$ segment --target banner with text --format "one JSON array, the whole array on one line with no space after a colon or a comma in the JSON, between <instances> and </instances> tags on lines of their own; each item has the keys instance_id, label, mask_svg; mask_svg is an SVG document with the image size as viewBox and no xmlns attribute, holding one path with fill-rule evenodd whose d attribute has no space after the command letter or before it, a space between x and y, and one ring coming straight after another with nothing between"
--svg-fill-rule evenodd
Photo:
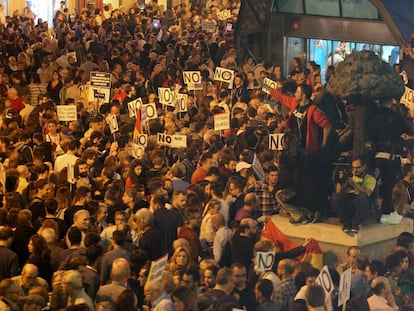
<instances>
[{"instance_id":1,"label":"banner with text","mask_svg":"<svg viewBox=\"0 0 414 311\"><path fill-rule=\"evenodd\" d=\"M73 121L78 119L76 105L58 105L56 106L58 119L60 121Z\"/></svg>"},{"instance_id":2,"label":"banner with text","mask_svg":"<svg viewBox=\"0 0 414 311\"><path fill-rule=\"evenodd\" d=\"M214 115L214 130L217 131L230 129L230 114L228 113L222 113Z\"/></svg>"},{"instance_id":3,"label":"banner with text","mask_svg":"<svg viewBox=\"0 0 414 311\"><path fill-rule=\"evenodd\" d=\"M233 88L234 74L234 70L232 70L220 67L216 67L215 73L214 76L214 80L228 83L229 85L229 87L227 88L231 89Z\"/></svg>"},{"instance_id":4,"label":"banner with text","mask_svg":"<svg viewBox=\"0 0 414 311\"><path fill-rule=\"evenodd\" d=\"M157 143L158 145L167 146L171 148L186 148L187 146L187 136L185 135L170 135L162 133L158 133L157 138Z\"/></svg>"}]
</instances>

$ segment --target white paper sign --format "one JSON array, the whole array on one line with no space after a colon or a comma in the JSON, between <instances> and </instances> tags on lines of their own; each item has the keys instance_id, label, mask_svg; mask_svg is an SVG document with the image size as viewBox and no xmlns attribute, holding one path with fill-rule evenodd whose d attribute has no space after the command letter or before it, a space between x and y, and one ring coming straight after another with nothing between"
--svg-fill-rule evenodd
<instances>
[{"instance_id":1,"label":"white paper sign","mask_svg":"<svg viewBox=\"0 0 414 311\"><path fill-rule=\"evenodd\" d=\"M145 104L141 109L141 117L142 123L146 123L148 119L154 119L158 118L157 110L156 105L155 103Z\"/></svg>"},{"instance_id":2,"label":"white paper sign","mask_svg":"<svg viewBox=\"0 0 414 311\"><path fill-rule=\"evenodd\" d=\"M214 21L204 20L202 22L202 30L208 32L214 32L216 28L216 25Z\"/></svg>"},{"instance_id":3,"label":"white paper sign","mask_svg":"<svg viewBox=\"0 0 414 311\"><path fill-rule=\"evenodd\" d=\"M153 283L161 280L166 266L168 261L168 254L165 254L165 255L152 262L151 263L150 271L147 280L147 284L151 284Z\"/></svg>"},{"instance_id":4,"label":"white paper sign","mask_svg":"<svg viewBox=\"0 0 414 311\"><path fill-rule=\"evenodd\" d=\"M201 83L202 81L201 75L200 71L184 71L183 74L183 80L185 85L192 84Z\"/></svg>"},{"instance_id":5,"label":"white paper sign","mask_svg":"<svg viewBox=\"0 0 414 311\"><path fill-rule=\"evenodd\" d=\"M283 150L284 137L284 133L277 133L275 134L269 134L269 149L272 150Z\"/></svg>"},{"instance_id":6,"label":"white paper sign","mask_svg":"<svg viewBox=\"0 0 414 311\"><path fill-rule=\"evenodd\" d=\"M162 133L158 133L157 138L157 143L158 145L167 146L171 148L186 148L187 146L187 136L185 135L170 135Z\"/></svg>"},{"instance_id":7,"label":"white paper sign","mask_svg":"<svg viewBox=\"0 0 414 311\"><path fill-rule=\"evenodd\" d=\"M338 307L342 305L347 302L350 298L351 280L352 272L352 268L349 268L340 275L340 283L338 297Z\"/></svg>"},{"instance_id":8,"label":"white paper sign","mask_svg":"<svg viewBox=\"0 0 414 311\"><path fill-rule=\"evenodd\" d=\"M230 129L230 114L228 113L222 113L214 115L214 130L217 131Z\"/></svg>"},{"instance_id":9,"label":"white paper sign","mask_svg":"<svg viewBox=\"0 0 414 311\"><path fill-rule=\"evenodd\" d=\"M146 147L148 142L148 138L147 134L138 134L138 136L137 134L135 138L134 136L134 141L137 145Z\"/></svg>"},{"instance_id":10,"label":"white paper sign","mask_svg":"<svg viewBox=\"0 0 414 311\"><path fill-rule=\"evenodd\" d=\"M76 105L58 105L56 106L58 119L60 121L73 121L78 119Z\"/></svg>"},{"instance_id":11,"label":"white paper sign","mask_svg":"<svg viewBox=\"0 0 414 311\"><path fill-rule=\"evenodd\" d=\"M220 20L225 20L231 18L231 14L230 10L224 10L222 11L217 13L217 18Z\"/></svg>"},{"instance_id":12,"label":"white paper sign","mask_svg":"<svg viewBox=\"0 0 414 311\"><path fill-rule=\"evenodd\" d=\"M327 265L325 265L320 272L320 273L317 278L316 277L315 283L319 285L324 289L326 298L325 299L325 304L327 308L328 311L333 310L332 305L332 300L330 295L334 289L334 285L332 279L330 275L329 270Z\"/></svg>"},{"instance_id":13,"label":"white paper sign","mask_svg":"<svg viewBox=\"0 0 414 311\"><path fill-rule=\"evenodd\" d=\"M257 268L255 269L259 272L264 272L272 270L275 258L275 252L257 252L256 257L256 262Z\"/></svg>"},{"instance_id":14,"label":"white paper sign","mask_svg":"<svg viewBox=\"0 0 414 311\"><path fill-rule=\"evenodd\" d=\"M110 88L98 87L90 86L89 88L88 101L92 102L96 101L100 103L109 103L110 101Z\"/></svg>"},{"instance_id":15,"label":"white paper sign","mask_svg":"<svg viewBox=\"0 0 414 311\"><path fill-rule=\"evenodd\" d=\"M264 82L265 87L262 87L262 91L268 94L270 94L272 89L275 90L277 89L277 82L274 81L268 78L264 78L263 84Z\"/></svg>"},{"instance_id":16,"label":"white paper sign","mask_svg":"<svg viewBox=\"0 0 414 311\"><path fill-rule=\"evenodd\" d=\"M131 155L136 159L141 159L145 152L145 147L143 146L141 146L135 143L131 143Z\"/></svg>"},{"instance_id":17,"label":"white paper sign","mask_svg":"<svg viewBox=\"0 0 414 311\"><path fill-rule=\"evenodd\" d=\"M219 81L225 82L229 84L229 88L232 89L233 87L234 74L234 70L232 70L220 67L216 67L215 73L214 76L214 80Z\"/></svg>"},{"instance_id":18,"label":"white paper sign","mask_svg":"<svg viewBox=\"0 0 414 311\"><path fill-rule=\"evenodd\" d=\"M142 105L143 107L143 103L141 98L138 98L138 99L128 102L128 105L129 115L131 118L136 117L136 112Z\"/></svg>"},{"instance_id":19,"label":"white paper sign","mask_svg":"<svg viewBox=\"0 0 414 311\"><path fill-rule=\"evenodd\" d=\"M158 94L160 103L165 104L163 105L175 106L175 92L168 88L158 88Z\"/></svg>"},{"instance_id":20,"label":"white paper sign","mask_svg":"<svg viewBox=\"0 0 414 311\"><path fill-rule=\"evenodd\" d=\"M115 115L111 115L113 116L108 116L106 119L108 123L110 129L110 133L113 134L119 130L118 123L117 119Z\"/></svg>"},{"instance_id":21,"label":"white paper sign","mask_svg":"<svg viewBox=\"0 0 414 311\"><path fill-rule=\"evenodd\" d=\"M181 112L186 112L187 110L187 103L188 95L186 94L182 94L178 93L177 95L176 93L176 102L178 107L178 111Z\"/></svg>"}]
</instances>

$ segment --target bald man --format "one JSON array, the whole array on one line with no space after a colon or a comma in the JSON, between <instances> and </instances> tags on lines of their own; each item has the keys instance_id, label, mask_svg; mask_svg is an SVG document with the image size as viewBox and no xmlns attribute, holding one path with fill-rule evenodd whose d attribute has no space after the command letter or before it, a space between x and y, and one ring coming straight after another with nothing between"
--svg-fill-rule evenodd
<instances>
[{"instance_id":1,"label":"bald man","mask_svg":"<svg viewBox=\"0 0 414 311\"><path fill-rule=\"evenodd\" d=\"M367 299L369 306L371 311L390 311L397 310L398 308L395 302L394 297L392 293L391 286L387 278L383 276L378 277L374 278L371 284L371 288L373 293L373 295Z\"/></svg>"},{"instance_id":2,"label":"bald man","mask_svg":"<svg viewBox=\"0 0 414 311\"><path fill-rule=\"evenodd\" d=\"M22 270L21 275L13 277L12 280L16 282L19 288L20 293L19 296L27 296L32 288L36 287L40 287L44 288L49 293L49 287L47 281L42 278L38 276L39 272L37 266L32 264L24 265Z\"/></svg>"},{"instance_id":3,"label":"bald man","mask_svg":"<svg viewBox=\"0 0 414 311\"><path fill-rule=\"evenodd\" d=\"M100 301L105 300L110 301L115 304L116 304L121 294L127 287L128 279L130 278L131 274L130 266L128 260L124 258L119 258L114 260L112 264L111 275L111 283L101 286L97 293L96 297L96 301Z\"/></svg>"}]
</instances>

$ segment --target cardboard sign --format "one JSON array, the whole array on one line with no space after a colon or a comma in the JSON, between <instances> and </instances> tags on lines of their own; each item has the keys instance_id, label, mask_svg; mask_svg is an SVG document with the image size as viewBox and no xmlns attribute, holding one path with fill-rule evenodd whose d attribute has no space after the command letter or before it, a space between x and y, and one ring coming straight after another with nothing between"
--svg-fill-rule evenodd
<instances>
[{"instance_id":1,"label":"cardboard sign","mask_svg":"<svg viewBox=\"0 0 414 311\"><path fill-rule=\"evenodd\" d=\"M89 89L88 101L92 102L96 101L100 103L109 103L110 101L110 88L106 88L100 87L90 86Z\"/></svg>"},{"instance_id":2,"label":"cardboard sign","mask_svg":"<svg viewBox=\"0 0 414 311\"><path fill-rule=\"evenodd\" d=\"M256 262L257 266L256 270L259 272L264 272L272 270L272 269L275 259L276 252L257 252L256 257Z\"/></svg>"},{"instance_id":3,"label":"cardboard sign","mask_svg":"<svg viewBox=\"0 0 414 311\"><path fill-rule=\"evenodd\" d=\"M352 270L353 269L349 268L340 275L340 283L338 297L338 307L342 305L347 302L350 298L351 280Z\"/></svg>"},{"instance_id":4,"label":"cardboard sign","mask_svg":"<svg viewBox=\"0 0 414 311\"><path fill-rule=\"evenodd\" d=\"M214 130L217 131L230 129L230 114L228 113L222 113L214 115Z\"/></svg>"},{"instance_id":5,"label":"cardboard sign","mask_svg":"<svg viewBox=\"0 0 414 311\"><path fill-rule=\"evenodd\" d=\"M202 22L202 30L208 32L214 32L216 29L216 25L214 21L204 20Z\"/></svg>"},{"instance_id":6,"label":"cardboard sign","mask_svg":"<svg viewBox=\"0 0 414 311\"><path fill-rule=\"evenodd\" d=\"M177 95L176 93L176 103L178 107L178 111L181 112L186 112L187 110L187 103L188 95L186 94L182 94L178 93Z\"/></svg>"},{"instance_id":7,"label":"cardboard sign","mask_svg":"<svg viewBox=\"0 0 414 311\"><path fill-rule=\"evenodd\" d=\"M272 150L283 150L284 137L284 133L277 133L275 134L269 134L269 149Z\"/></svg>"},{"instance_id":8,"label":"cardboard sign","mask_svg":"<svg viewBox=\"0 0 414 311\"><path fill-rule=\"evenodd\" d=\"M113 116L108 116L106 119L110 129L110 133L113 134L119 130L119 128L117 118L115 115L111 115Z\"/></svg>"},{"instance_id":9,"label":"cardboard sign","mask_svg":"<svg viewBox=\"0 0 414 311\"><path fill-rule=\"evenodd\" d=\"M175 92L170 89L171 88L158 88L158 92L159 102L165 105L171 106L175 106Z\"/></svg>"},{"instance_id":10,"label":"cardboard sign","mask_svg":"<svg viewBox=\"0 0 414 311\"><path fill-rule=\"evenodd\" d=\"M272 89L275 90L277 89L277 82L274 81L268 78L264 78L263 84L266 86L262 87L262 91L268 94L270 94Z\"/></svg>"},{"instance_id":11,"label":"cardboard sign","mask_svg":"<svg viewBox=\"0 0 414 311\"><path fill-rule=\"evenodd\" d=\"M143 107L143 103L141 98L139 98L133 101L129 102L128 102L127 106L128 104L129 116L132 118L137 116L136 112L142 105Z\"/></svg>"},{"instance_id":12,"label":"cardboard sign","mask_svg":"<svg viewBox=\"0 0 414 311\"><path fill-rule=\"evenodd\" d=\"M151 265L149 273L147 280L147 284L151 284L158 281L162 280L162 276L163 274L168 261L168 254L165 254L165 255L151 262Z\"/></svg>"},{"instance_id":13,"label":"cardboard sign","mask_svg":"<svg viewBox=\"0 0 414 311\"><path fill-rule=\"evenodd\" d=\"M229 10L224 10L222 11L217 13L217 16L218 20L225 20L231 18L231 11Z\"/></svg>"},{"instance_id":14,"label":"cardboard sign","mask_svg":"<svg viewBox=\"0 0 414 311\"><path fill-rule=\"evenodd\" d=\"M327 308L327 310L333 310L332 306L332 302L330 294L331 294L335 287L333 283L332 279L330 275L329 270L327 265L325 265L320 272L320 273L317 278L316 277L315 283L319 285L324 289L326 298L325 300L325 304Z\"/></svg>"},{"instance_id":15,"label":"cardboard sign","mask_svg":"<svg viewBox=\"0 0 414 311\"><path fill-rule=\"evenodd\" d=\"M142 123L146 123L147 121L147 120L159 118L158 117L156 105L155 103L149 103L151 104L147 104L141 107L141 119Z\"/></svg>"},{"instance_id":16,"label":"cardboard sign","mask_svg":"<svg viewBox=\"0 0 414 311\"><path fill-rule=\"evenodd\" d=\"M60 121L73 121L78 119L76 105L58 105L56 106L58 119Z\"/></svg>"},{"instance_id":17,"label":"cardboard sign","mask_svg":"<svg viewBox=\"0 0 414 311\"><path fill-rule=\"evenodd\" d=\"M233 85L234 75L235 75L234 70L232 70L220 67L216 67L215 73L214 76L214 80L219 81L225 82L229 84L229 88L233 89Z\"/></svg>"},{"instance_id":18,"label":"cardboard sign","mask_svg":"<svg viewBox=\"0 0 414 311\"><path fill-rule=\"evenodd\" d=\"M187 146L187 136L185 135L170 135L162 133L158 133L157 138L157 143L158 145L167 146L171 148L186 148Z\"/></svg>"},{"instance_id":19,"label":"cardboard sign","mask_svg":"<svg viewBox=\"0 0 414 311\"><path fill-rule=\"evenodd\" d=\"M139 134L138 136L137 134L135 138L134 136L134 143L135 143L140 146L146 147L148 142L148 138L147 134Z\"/></svg>"},{"instance_id":20,"label":"cardboard sign","mask_svg":"<svg viewBox=\"0 0 414 311\"><path fill-rule=\"evenodd\" d=\"M93 71L91 72L90 73L90 82L91 86L101 87L106 88L110 88L111 86L111 74L109 73L103 72Z\"/></svg>"}]
</instances>

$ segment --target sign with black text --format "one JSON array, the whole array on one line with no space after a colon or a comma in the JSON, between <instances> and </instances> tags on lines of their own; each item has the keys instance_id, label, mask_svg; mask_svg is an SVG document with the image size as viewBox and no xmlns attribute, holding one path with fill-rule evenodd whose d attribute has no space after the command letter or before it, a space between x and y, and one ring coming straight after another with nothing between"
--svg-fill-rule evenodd
<instances>
[{"instance_id":1,"label":"sign with black text","mask_svg":"<svg viewBox=\"0 0 414 311\"><path fill-rule=\"evenodd\" d=\"M129 115L131 118L136 117L136 112L142 105L143 107L143 103L141 98L138 98L138 99L128 102L128 107Z\"/></svg>"},{"instance_id":2,"label":"sign with black text","mask_svg":"<svg viewBox=\"0 0 414 311\"><path fill-rule=\"evenodd\" d=\"M349 268L340 275L340 282L338 296L338 307L342 305L347 302L350 298L351 280L352 272L352 268Z\"/></svg>"},{"instance_id":3,"label":"sign with black text","mask_svg":"<svg viewBox=\"0 0 414 311\"><path fill-rule=\"evenodd\" d=\"M158 145L167 146L171 148L186 148L187 146L187 136L185 135L170 135L162 133L158 133L157 138L157 143Z\"/></svg>"},{"instance_id":4,"label":"sign with black text","mask_svg":"<svg viewBox=\"0 0 414 311\"><path fill-rule=\"evenodd\" d=\"M225 82L229 84L229 89L232 89L233 87L234 74L234 70L232 70L220 67L216 67L215 73L214 76L214 80L219 81Z\"/></svg>"},{"instance_id":5,"label":"sign with black text","mask_svg":"<svg viewBox=\"0 0 414 311\"><path fill-rule=\"evenodd\" d=\"M202 30L208 32L214 32L216 29L216 23L214 21L204 20L202 22Z\"/></svg>"},{"instance_id":6,"label":"sign with black text","mask_svg":"<svg viewBox=\"0 0 414 311\"><path fill-rule=\"evenodd\" d=\"M277 82L274 81L268 78L264 78L263 83L264 83L264 87L262 87L262 91L268 94L272 93L271 92L271 90L276 90L277 88Z\"/></svg>"},{"instance_id":7,"label":"sign with black text","mask_svg":"<svg viewBox=\"0 0 414 311\"><path fill-rule=\"evenodd\" d=\"M89 88L88 101L92 102L96 101L100 103L109 103L110 101L110 88L91 86Z\"/></svg>"},{"instance_id":8,"label":"sign with black text","mask_svg":"<svg viewBox=\"0 0 414 311\"><path fill-rule=\"evenodd\" d=\"M264 272L272 270L275 258L275 252L257 252L256 257L257 271L260 272Z\"/></svg>"},{"instance_id":9,"label":"sign with black text","mask_svg":"<svg viewBox=\"0 0 414 311\"><path fill-rule=\"evenodd\" d=\"M170 89L171 88L158 88L158 92L159 102L165 105L171 106L175 106L175 92Z\"/></svg>"},{"instance_id":10,"label":"sign with black text","mask_svg":"<svg viewBox=\"0 0 414 311\"><path fill-rule=\"evenodd\" d=\"M146 134L139 134L134 137L134 141L137 145L141 146L146 147L148 143L148 135Z\"/></svg>"},{"instance_id":11,"label":"sign with black text","mask_svg":"<svg viewBox=\"0 0 414 311\"><path fill-rule=\"evenodd\" d=\"M150 270L148 276L146 285L147 284L151 284L158 281L162 280L162 277L166 266L168 261L168 254L165 254L165 255L151 262Z\"/></svg>"},{"instance_id":12,"label":"sign with black text","mask_svg":"<svg viewBox=\"0 0 414 311\"><path fill-rule=\"evenodd\" d=\"M214 115L214 130L217 131L230 129L230 114L228 113L222 113Z\"/></svg>"},{"instance_id":13,"label":"sign with black text","mask_svg":"<svg viewBox=\"0 0 414 311\"><path fill-rule=\"evenodd\" d=\"M269 149L272 150L283 150L284 137L284 133L277 133L275 134L269 134Z\"/></svg>"},{"instance_id":14,"label":"sign with black text","mask_svg":"<svg viewBox=\"0 0 414 311\"><path fill-rule=\"evenodd\" d=\"M155 103L148 103L150 104L143 105L141 108L141 119L142 123L145 123L149 120L158 118L158 115L156 105Z\"/></svg>"},{"instance_id":15,"label":"sign with black text","mask_svg":"<svg viewBox=\"0 0 414 311\"><path fill-rule=\"evenodd\" d=\"M222 11L217 13L217 18L220 20L225 20L231 18L231 14L230 10L224 10Z\"/></svg>"},{"instance_id":16,"label":"sign with black text","mask_svg":"<svg viewBox=\"0 0 414 311\"><path fill-rule=\"evenodd\" d=\"M118 121L116 116L114 115L110 115L112 116L108 116L106 119L110 129L110 133L113 134L119 130Z\"/></svg>"},{"instance_id":17,"label":"sign with black text","mask_svg":"<svg viewBox=\"0 0 414 311\"><path fill-rule=\"evenodd\" d=\"M403 95L400 100L400 102L404 104L409 108L411 118L412 117L414 117L414 90L406 86L405 89L405 91Z\"/></svg>"},{"instance_id":18,"label":"sign with black text","mask_svg":"<svg viewBox=\"0 0 414 311\"><path fill-rule=\"evenodd\" d=\"M111 74L109 73L103 72L93 71L91 72L90 73L90 82L91 86L102 87L106 88L110 88L111 86Z\"/></svg>"},{"instance_id":19,"label":"sign with black text","mask_svg":"<svg viewBox=\"0 0 414 311\"><path fill-rule=\"evenodd\" d=\"M178 93L177 95L176 93L176 104L177 102L179 112L186 112L187 110L187 103L188 95L186 94L182 94Z\"/></svg>"},{"instance_id":20,"label":"sign with black text","mask_svg":"<svg viewBox=\"0 0 414 311\"><path fill-rule=\"evenodd\" d=\"M183 78L184 84L188 85L187 86L188 90L201 90L202 88L202 80L200 71L184 71L183 74Z\"/></svg>"},{"instance_id":21,"label":"sign with black text","mask_svg":"<svg viewBox=\"0 0 414 311\"><path fill-rule=\"evenodd\" d=\"M325 304L327 308L328 311L333 310L332 305L331 293L332 293L335 287L329 272L328 266L326 265L325 265L320 272L315 281L316 284L322 286L323 290L324 288L326 298L325 299Z\"/></svg>"},{"instance_id":22,"label":"sign with black text","mask_svg":"<svg viewBox=\"0 0 414 311\"><path fill-rule=\"evenodd\" d=\"M56 106L58 119L60 121L73 121L78 119L76 105L58 105Z\"/></svg>"}]
</instances>

